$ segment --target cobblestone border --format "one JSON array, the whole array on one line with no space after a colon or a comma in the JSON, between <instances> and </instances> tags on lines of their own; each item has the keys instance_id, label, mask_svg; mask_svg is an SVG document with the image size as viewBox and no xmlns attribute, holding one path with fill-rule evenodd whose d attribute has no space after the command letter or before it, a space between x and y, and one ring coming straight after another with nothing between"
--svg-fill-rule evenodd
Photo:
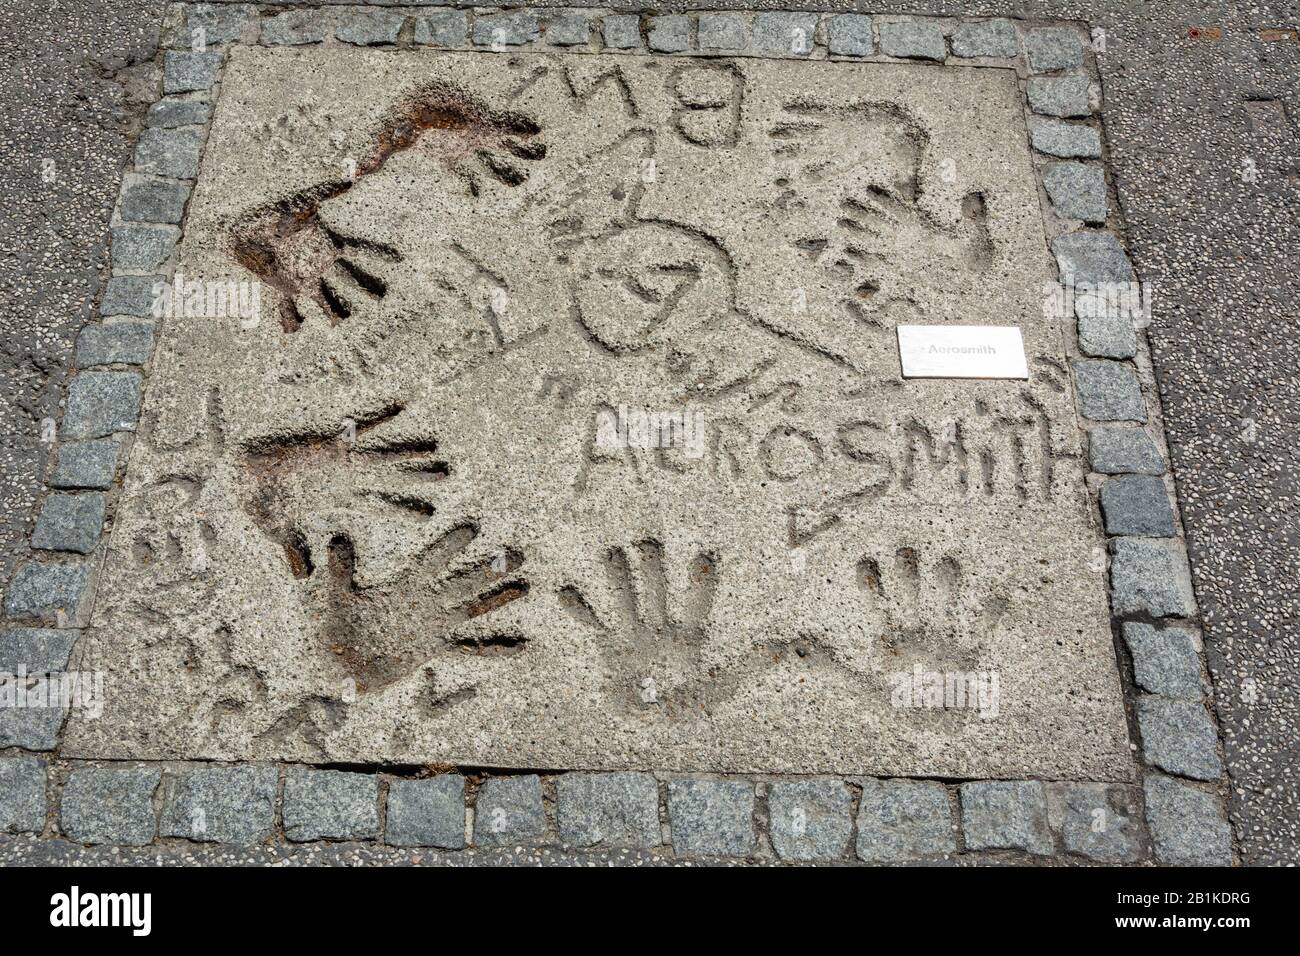
<instances>
[{"instance_id":1,"label":"cobblestone border","mask_svg":"<svg viewBox=\"0 0 1300 956\"><path fill-rule=\"evenodd\" d=\"M393 767L361 772L293 765L62 761L57 756L62 710L0 709L0 833L28 833L90 845L251 844L365 840L450 850L473 846L634 847L690 858L751 858L787 861L981 861L1228 864L1234 859L1217 729L1205 702L1207 674L1146 337L1083 296L1073 303L1069 354L1091 471L1088 481L1108 543L1112 623L1135 751L1134 784L1027 781L945 781L620 773L439 773ZM155 336L150 309L154 282L168 280L230 44L326 44L402 48L782 57L1012 68L1021 79L1049 243L1064 282L1128 282L1136 278L1121 243L1122 224L1105 166L1096 64L1086 23L786 11L671 13L568 9L307 7L177 3L167 13L161 59L163 97L151 107L112 219L112 272L100 302L100 320L81 331L61 426L44 434L59 445L31 539L38 556L19 567L6 588L0 672L40 675L66 670L89 612Z\"/></svg>"}]
</instances>

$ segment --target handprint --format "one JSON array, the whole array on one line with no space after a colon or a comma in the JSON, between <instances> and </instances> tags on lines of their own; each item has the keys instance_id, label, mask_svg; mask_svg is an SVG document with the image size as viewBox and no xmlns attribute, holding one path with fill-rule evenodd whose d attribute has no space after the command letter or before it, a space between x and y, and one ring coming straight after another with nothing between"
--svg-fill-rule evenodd
<instances>
[{"instance_id":1,"label":"handprint","mask_svg":"<svg viewBox=\"0 0 1300 956\"><path fill-rule=\"evenodd\" d=\"M516 573L524 561L516 550L465 566L458 562L479 533L473 524L457 526L427 548L407 574L385 586L364 586L357 581L355 545L346 534L336 534L329 542L326 569L313 569L306 583L311 603L324 609L319 639L324 649L336 657L356 683L358 694L376 691L420 669L440 653L509 653L523 648L527 638L516 632L457 634L457 626L492 613L527 595L530 584Z\"/></svg>"},{"instance_id":2,"label":"handprint","mask_svg":"<svg viewBox=\"0 0 1300 956\"><path fill-rule=\"evenodd\" d=\"M533 121L519 113L493 110L466 92L436 83L417 92L390 110L375 132L371 152L354 167L347 178L319 184L248 212L231 233L233 257L281 294L280 319L283 330L292 334L314 319L334 325L350 318L360 307L381 303L394 279L388 273L406 257L391 244L364 238L331 223L327 204L338 201L365 178L381 170L393 155L409 150L433 157L470 196L478 197L491 182L506 187L516 187L528 180L528 165L546 156L546 145L537 138L542 131Z\"/></svg>"},{"instance_id":3,"label":"handprint","mask_svg":"<svg viewBox=\"0 0 1300 956\"><path fill-rule=\"evenodd\" d=\"M484 558L471 549L480 531L471 518L434 521L440 504L435 487L452 474L451 466L437 455L437 440L421 430L408 431L398 406L353 421L338 434L300 435L250 448L246 459L253 481L246 507L256 526L282 550L287 574L301 581L303 604L317 616L317 643L355 681L357 693L375 692L418 669L440 653L496 653L518 650L526 641L515 632L457 628L462 624L493 612L528 594L528 582L516 574L524 559L515 549ZM413 540L424 540L397 576L381 581L368 580L360 569L367 555L392 551Z\"/></svg>"},{"instance_id":4,"label":"handprint","mask_svg":"<svg viewBox=\"0 0 1300 956\"><path fill-rule=\"evenodd\" d=\"M719 562L715 554L696 553L685 570L686 594L672 594L664 549L659 542L648 539L629 547L612 546L600 562L607 586L598 604L608 609L603 619L594 608L594 597L570 585L560 591L561 602L573 618L603 631L605 658L611 669L616 701L631 710L661 709L667 714L705 710L713 703L721 687L704 658L708 635L708 625L718 587Z\"/></svg>"},{"instance_id":5,"label":"handprint","mask_svg":"<svg viewBox=\"0 0 1300 956\"><path fill-rule=\"evenodd\" d=\"M953 554L936 555L905 545L889 557L863 556L856 568L856 579L868 602L868 613L887 661L894 659L901 668L918 662L971 669L986 652L986 643L1006 611L1007 601L1000 595L984 601L977 588L972 586L959 559Z\"/></svg>"},{"instance_id":6,"label":"handprint","mask_svg":"<svg viewBox=\"0 0 1300 956\"><path fill-rule=\"evenodd\" d=\"M922 164L930 139L921 123L895 104L865 103L848 108L798 101L786 104L786 113L769 131L782 175L776 182L784 237L796 253L830 278L829 287L839 290L836 305L855 320L883 328L914 319L917 307L906 289L897 285L900 252L909 255L907 274L915 270L919 249L926 274L980 272L989 269L994 251L983 193L969 190L952 222L940 219L922 200L927 184ZM847 143L864 143L860 149L845 148Z\"/></svg>"}]
</instances>

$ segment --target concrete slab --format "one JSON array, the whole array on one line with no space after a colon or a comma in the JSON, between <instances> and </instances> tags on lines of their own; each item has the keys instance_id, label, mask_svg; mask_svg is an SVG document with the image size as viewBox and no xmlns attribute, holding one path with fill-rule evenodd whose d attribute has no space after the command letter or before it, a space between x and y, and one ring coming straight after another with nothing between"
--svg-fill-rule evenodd
<instances>
[{"instance_id":1,"label":"concrete slab","mask_svg":"<svg viewBox=\"0 0 1300 956\"><path fill-rule=\"evenodd\" d=\"M650 57L237 48L232 52L178 258L192 308L166 319L88 642L110 688L101 719L72 718L62 750L69 756L441 763L513 767L1116 779L1132 773L1106 605L1101 540L1082 480L1081 442L1060 326L1042 311L1043 284L1052 277L1017 77L1006 69ZM1032 371L1030 382L901 381L893 328L917 322L1021 326ZM944 678L976 702L944 700Z\"/></svg>"}]
</instances>

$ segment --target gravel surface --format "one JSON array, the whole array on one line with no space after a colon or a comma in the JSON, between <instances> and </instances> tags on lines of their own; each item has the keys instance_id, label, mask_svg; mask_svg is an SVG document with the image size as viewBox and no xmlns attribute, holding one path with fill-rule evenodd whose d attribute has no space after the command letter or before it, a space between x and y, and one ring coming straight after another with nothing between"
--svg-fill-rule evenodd
<instances>
[{"instance_id":1,"label":"gravel surface","mask_svg":"<svg viewBox=\"0 0 1300 956\"><path fill-rule=\"evenodd\" d=\"M140 126L141 104L155 96L152 60L164 4L155 0L66 0L60 3L10 0L0 21L0 167L6 172L0 179L0 422L0 573L6 578L25 550L36 497L45 470L48 446L41 442L41 419L57 417L75 335L89 317L107 270L107 225L124 166Z\"/></svg>"},{"instance_id":2,"label":"gravel surface","mask_svg":"<svg viewBox=\"0 0 1300 956\"><path fill-rule=\"evenodd\" d=\"M1232 789L1231 813L1242 861L1255 864L1295 863L1300 857L1300 522L1296 521L1300 469L1300 268L1300 149L1300 41L1264 38L1263 29L1300 27L1300 3L1069 2L793 3L749 0L752 9L798 6L834 9L1083 19L1107 29L1107 53L1103 57L1106 138L1132 250L1143 278L1156 284L1151 338L1194 575ZM89 312L105 262L107 215L136 125L129 90L154 83L148 68L129 68L150 52L163 5L139 0L77 0L57 5L11 0L0 33L0 159L8 173L0 185L0 413L6 423L0 453L0 570L10 568L21 550L44 457L38 439L40 418L55 414L73 337ZM112 850L0 841L0 860L115 862ZM345 863L409 853L343 846L293 849L298 859ZM233 857L285 856L290 851L209 851ZM41 159L56 159L56 183L41 182ZM725 9L735 0L690 4ZM531 862L542 851L523 851L518 862Z\"/></svg>"}]
</instances>

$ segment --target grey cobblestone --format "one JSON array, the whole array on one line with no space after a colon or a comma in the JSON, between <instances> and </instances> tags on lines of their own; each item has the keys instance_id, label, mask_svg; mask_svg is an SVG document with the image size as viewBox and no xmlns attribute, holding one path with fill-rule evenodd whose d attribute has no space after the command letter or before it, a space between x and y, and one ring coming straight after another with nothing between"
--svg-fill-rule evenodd
<instances>
[{"instance_id":1,"label":"grey cobblestone","mask_svg":"<svg viewBox=\"0 0 1300 956\"><path fill-rule=\"evenodd\" d=\"M874 41L871 16L858 14L840 14L830 18L828 25L828 49L831 54L838 55L867 56L874 52Z\"/></svg>"},{"instance_id":2,"label":"grey cobblestone","mask_svg":"<svg viewBox=\"0 0 1300 956\"><path fill-rule=\"evenodd\" d=\"M1209 714L1199 701L1176 700L1159 696L1143 696L1137 702L1137 713L1144 755L1149 763L1169 773L1201 780L1213 780L1222 775L1223 769L1217 750L1217 734Z\"/></svg>"},{"instance_id":3,"label":"grey cobblestone","mask_svg":"<svg viewBox=\"0 0 1300 956\"><path fill-rule=\"evenodd\" d=\"M1075 158L1100 159L1102 155L1100 134L1098 130L1087 125L1053 120L1037 120L1031 124L1031 141L1034 148L1040 152L1060 158Z\"/></svg>"},{"instance_id":4,"label":"grey cobblestone","mask_svg":"<svg viewBox=\"0 0 1300 956\"><path fill-rule=\"evenodd\" d=\"M122 220L143 222L180 224L191 188L186 184L165 181L133 174L124 175L119 210Z\"/></svg>"},{"instance_id":5,"label":"grey cobblestone","mask_svg":"<svg viewBox=\"0 0 1300 956\"><path fill-rule=\"evenodd\" d=\"M1084 62L1083 44L1078 32L1066 27L1033 28L1027 32L1025 42L1027 58L1031 71L1038 73L1046 73L1064 70L1075 70L1081 68Z\"/></svg>"},{"instance_id":6,"label":"grey cobblestone","mask_svg":"<svg viewBox=\"0 0 1300 956\"><path fill-rule=\"evenodd\" d=\"M660 15L649 17L647 37L650 50L658 52L682 52L689 49L690 35L690 19L685 15Z\"/></svg>"},{"instance_id":7,"label":"grey cobblestone","mask_svg":"<svg viewBox=\"0 0 1300 956\"><path fill-rule=\"evenodd\" d=\"M46 813L46 765L44 761L29 757L0 758L0 833L39 833L44 829Z\"/></svg>"},{"instance_id":8,"label":"grey cobblestone","mask_svg":"<svg viewBox=\"0 0 1300 956\"><path fill-rule=\"evenodd\" d=\"M200 28L203 32L202 41L207 45L217 45L237 41L241 36L244 24L250 15L251 6L224 4L193 4L186 7L185 29L178 39L178 46L189 47L198 41L194 31Z\"/></svg>"},{"instance_id":9,"label":"grey cobblestone","mask_svg":"<svg viewBox=\"0 0 1300 956\"><path fill-rule=\"evenodd\" d=\"M460 774L441 774L426 779L398 779L391 782L388 795L385 839L390 845L460 849L466 845L465 779Z\"/></svg>"},{"instance_id":10,"label":"grey cobblestone","mask_svg":"<svg viewBox=\"0 0 1300 956\"><path fill-rule=\"evenodd\" d=\"M1053 851L1053 844L1047 822L1046 800L1041 783L1036 782L982 781L960 785L962 825L968 849L1017 849L1040 855L1050 855Z\"/></svg>"},{"instance_id":11,"label":"grey cobblestone","mask_svg":"<svg viewBox=\"0 0 1300 956\"><path fill-rule=\"evenodd\" d=\"M167 51L164 55L163 90L164 94L174 94L207 90L211 88L219 74L223 57L220 51L197 52L189 50L182 51Z\"/></svg>"},{"instance_id":12,"label":"grey cobblestone","mask_svg":"<svg viewBox=\"0 0 1300 956\"><path fill-rule=\"evenodd\" d=\"M1129 310L1108 302L1106 296L1094 293L1076 295L1075 310L1078 320L1078 334L1080 349L1087 355L1104 358L1125 359L1135 357L1137 350L1137 337L1134 319Z\"/></svg>"},{"instance_id":13,"label":"grey cobblestone","mask_svg":"<svg viewBox=\"0 0 1300 956\"><path fill-rule=\"evenodd\" d=\"M278 785L278 770L273 766L204 767L179 774L168 790L162 813L161 834L165 837L177 837L199 842L211 842L240 845L249 845L263 841L273 833L275 820L275 801Z\"/></svg>"},{"instance_id":14,"label":"grey cobblestone","mask_svg":"<svg viewBox=\"0 0 1300 956\"><path fill-rule=\"evenodd\" d=\"M1111 541L1111 590L1112 614L1121 617L1133 614L1148 614L1154 617L1191 617L1195 611L1185 553L1177 543L1136 538L1116 538Z\"/></svg>"},{"instance_id":15,"label":"grey cobblestone","mask_svg":"<svg viewBox=\"0 0 1300 956\"><path fill-rule=\"evenodd\" d=\"M1089 459L1092 470L1105 474L1127 474L1162 475L1165 471L1165 462L1156 443L1145 429L1115 426L1101 426L1089 430Z\"/></svg>"},{"instance_id":16,"label":"grey cobblestone","mask_svg":"<svg viewBox=\"0 0 1300 956\"><path fill-rule=\"evenodd\" d=\"M754 851L756 840L753 824L754 792L752 785L737 781L722 781L679 778L669 783L669 810L672 844L677 854L711 856L745 856Z\"/></svg>"},{"instance_id":17,"label":"grey cobblestone","mask_svg":"<svg viewBox=\"0 0 1300 956\"><path fill-rule=\"evenodd\" d=\"M567 773L557 780L558 820L561 840L567 847L654 847L661 843L659 812L658 784L654 777L645 773L626 772L622 773Z\"/></svg>"},{"instance_id":18,"label":"grey cobblestone","mask_svg":"<svg viewBox=\"0 0 1300 956\"><path fill-rule=\"evenodd\" d=\"M106 438L77 442L63 442L58 445L56 466L50 478L51 487L62 489L86 489L105 490L111 487L115 476L119 445L118 439Z\"/></svg>"},{"instance_id":19,"label":"grey cobblestone","mask_svg":"<svg viewBox=\"0 0 1300 956\"><path fill-rule=\"evenodd\" d=\"M946 789L941 784L916 781L864 781L858 812L856 851L858 858L866 862L901 862L939 856L953 852L956 848L952 816Z\"/></svg>"},{"instance_id":20,"label":"grey cobblestone","mask_svg":"<svg viewBox=\"0 0 1300 956\"><path fill-rule=\"evenodd\" d=\"M1104 171L1098 166L1075 162L1050 163L1043 173L1044 186L1058 215L1068 219L1075 219L1090 223L1104 223L1107 217L1107 195Z\"/></svg>"},{"instance_id":21,"label":"grey cobblestone","mask_svg":"<svg viewBox=\"0 0 1300 956\"><path fill-rule=\"evenodd\" d=\"M104 316L128 316L146 318L152 316L155 296L154 291L156 284L166 281L161 276L151 275L140 276L131 275L127 276L115 276L109 279L100 303L100 313Z\"/></svg>"},{"instance_id":22,"label":"grey cobblestone","mask_svg":"<svg viewBox=\"0 0 1300 956\"><path fill-rule=\"evenodd\" d=\"M540 778L535 775L488 778L480 787L475 804L474 825L474 843L480 846L535 842L545 834L546 822Z\"/></svg>"},{"instance_id":23,"label":"grey cobblestone","mask_svg":"<svg viewBox=\"0 0 1300 956\"><path fill-rule=\"evenodd\" d=\"M1106 474L1132 473L1154 475L1162 475L1165 471L1164 459L1152 437L1142 428L1129 428L1117 426L1101 426L1089 430L1089 459L1092 470Z\"/></svg>"},{"instance_id":24,"label":"grey cobblestone","mask_svg":"<svg viewBox=\"0 0 1300 956\"><path fill-rule=\"evenodd\" d=\"M86 326L78 337L75 353L77 365L82 368L99 365L120 364L143 365L151 354L153 339L153 325L149 322L124 322L102 323Z\"/></svg>"},{"instance_id":25,"label":"grey cobblestone","mask_svg":"<svg viewBox=\"0 0 1300 956\"><path fill-rule=\"evenodd\" d=\"M148 768L79 768L71 773L64 787L60 812L61 830L72 840L80 843L137 846L151 842L157 833L153 797L160 781L160 770Z\"/></svg>"},{"instance_id":26,"label":"grey cobblestone","mask_svg":"<svg viewBox=\"0 0 1300 956\"><path fill-rule=\"evenodd\" d=\"M369 840L378 837L378 778L372 775L329 770L307 769L293 769L287 774L283 802L283 818L285 835L290 841L299 842L322 839L345 840Z\"/></svg>"},{"instance_id":27,"label":"grey cobblestone","mask_svg":"<svg viewBox=\"0 0 1300 956\"><path fill-rule=\"evenodd\" d=\"M848 788L839 780L808 780L804 781L772 783L768 791L769 830L773 848L782 859L800 861L830 860L842 857L847 849L852 829L852 801Z\"/></svg>"},{"instance_id":28,"label":"grey cobblestone","mask_svg":"<svg viewBox=\"0 0 1300 956\"><path fill-rule=\"evenodd\" d=\"M926 21L878 21L881 53L894 57L942 61L947 54L942 30L937 23Z\"/></svg>"},{"instance_id":29,"label":"grey cobblestone","mask_svg":"<svg viewBox=\"0 0 1300 956\"><path fill-rule=\"evenodd\" d=\"M105 495L101 492L53 493L46 497L40 510L32 536L32 546L37 549L91 554L97 546L105 515Z\"/></svg>"},{"instance_id":30,"label":"grey cobblestone","mask_svg":"<svg viewBox=\"0 0 1300 956\"><path fill-rule=\"evenodd\" d=\"M602 28L604 44L608 47L615 49L629 49L638 48L641 44L640 25L640 17L636 15L608 15L603 18Z\"/></svg>"},{"instance_id":31,"label":"grey cobblestone","mask_svg":"<svg viewBox=\"0 0 1300 956\"><path fill-rule=\"evenodd\" d=\"M1132 862L1139 858L1141 849L1132 819L1116 810L1108 796L1108 788L1101 784L1071 784L1065 793L1065 816L1061 831L1063 847L1067 852L1084 856L1094 861L1109 863Z\"/></svg>"},{"instance_id":32,"label":"grey cobblestone","mask_svg":"<svg viewBox=\"0 0 1300 956\"><path fill-rule=\"evenodd\" d=\"M590 43L596 18L590 13L578 11L569 11L551 15L547 21L545 37L548 44L556 46L585 46Z\"/></svg>"},{"instance_id":33,"label":"grey cobblestone","mask_svg":"<svg viewBox=\"0 0 1300 956\"><path fill-rule=\"evenodd\" d=\"M1136 374L1129 365L1116 362L1093 360L1078 360L1073 362L1080 412L1085 417L1101 421L1146 421L1146 411Z\"/></svg>"},{"instance_id":34,"label":"grey cobblestone","mask_svg":"<svg viewBox=\"0 0 1300 956\"><path fill-rule=\"evenodd\" d=\"M1018 43L1016 29L1009 20L995 19L978 22L966 22L959 25L954 32L951 39L952 51L955 56L966 58L988 57L997 58L1012 58L1018 54Z\"/></svg>"},{"instance_id":35,"label":"grey cobblestone","mask_svg":"<svg viewBox=\"0 0 1300 956\"><path fill-rule=\"evenodd\" d=\"M263 20L261 24L261 42L267 45L302 45L320 43L330 35L333 24L333 13L322 10L305 9L288 11Z\"/></svg>"},{"instance_id":36,"label":"grey cobblestone","mask_svg":"<svg viewBox=\"0 0 1300 956\"><path fill-rule=\"evenodd\" d=\"M169 129L194 125L202 125L207 123L210 117L211 107L209 103L199 100L175 98L165 98L155 103L150 107L146 116L146 126Z\"/></svg>"},{"instance_id":37,"label":"grey cobblestone","mask_svg":"<svg viewBox=\"0 0 1300 956\"><path fill-rule=\"evenodd\" d=\"M61 613L69 623L79 623L86 609L91 568L83 562L60 563L41 561L31 561L24 565L15 573L8 586L5 599L5 612L8 617L21 620L36 619L48 622L58 621Z\"/></svg>"},{"instance_id":38,"label":"grey cobblestone","mask_svg":"<svg viewBox=\"0 0 1300 956\"><path fill-rule=\"evenodd\" d=\"M362 8L350 8L339 11L334 35L338 40L358 46L391 45L396 43L401 29L407 19L406 14Z\"/></svg>"},{"instance_id":39,"label":"grey cobblestone","mask_svg":"<svg viewBox=\"0 0 1300 956\"><path fill-rule=\"evenodd\" d=\"M810 13L765 12L756 15L753 27L753 48L759 52L784 55L809 56L815 47L815 34L818 15Z\"/></svg>"},{"instance_id":40,"label":"grey cobblestone","mask_svg":"<svg viewBox=\"0 0 1300 956\"><path fill-rule=\"evenodd\" d=\"M179 228L174 226L139 223L123 223L112 227L112 255L114 268L149 272L158 269L171 255L180 236Z\"/></svg>"},{"instance_id":41,"label":"grey cobblestone","mask_svg":"<svg viewBox=\"0 0 1300 956\"><path fill-rule=\"evenodd\" d=\"M197 129L167 129L152 127L145 129L140 136L135 155L135 168L139 172L177 179L193 179L197 177L202 146L202 133Z\"/></svg>"},{"instance_id":42,"label":"grey cobblestone","mask_svg":"<svg viewBox=\"0 0 1300 956\"><path fill-rule=\"evenodd\" d=\"M446 47L457 47L465 45L468 37L468 20L464 11L454 10L424 12L416 18L414 41L418 44Z\"/></svg>"},{"instance_id":43,"label":"grey cobblestone","mask_svg":"<svg viewBox=\"0 0 1300 956\"><path fill-rule=\"evenodd\" d=\"M1029 103L1032 111L1038 114L1066 118L1087 117L1092 112L1088 79L1082 75L1061 77L1034 77L1029 80L1027 90Z\"/></svg>"},{"instance_id":44,"label":"grey cobblestone","mask_svg":"<svg viewBox=\"0 0 1300 956\"><path fill-rule=\"evenodd\" d=\"M1134 277L1132 266L1115 236L1107 232L1095 231L1081 231L1058 237L1052 243L1052 250L1057 261L1062 281L1072 278L1075 283L1095 286L1104 283L1129 283Z\"/></svg>"},{"instance_id":45,"label":"grey cobblestone","mask_svg":"<svg viewBox=\"0 0 1300 956\"><path fill-rule=\"evenodd\" d=\"M78 635L77 631L40 628L9 628L0 633L0 672L13 675L25 672L29 678L64 671ZM0 711L0 748L17 746L30 751L49 751L56 748L65 713L63 707L2 707ZM0 800L4 790L0 786Z\"/></svg>"},{"instance_id":46,"label":"grey cobblestone","mask_svg":"<svg viewBox=\"0 0 1300 956\"><path fill-rule=\"evenodd\" d=\"M1128 622L1123 625L1123 636L1132 658L1135 680L1139 687L1151 693L1172 697L1200 700L1203 695L1200 659L1189 631L1180 627L1172 626L1157 630L1153 625L1137 622Z\"/></svg>"},{"instance_id":47,"label":"grey cobblestone","mask_svg":"<svg viewBox=\"0 0 1300 956\"><path fill-rule=\"evenodd\" d=\"M725 50L737 51L745 48L748 41L749 27L747 20L743 15L734 13L702 13L698 15L697 28L697 40L699 48L706 51Z\"/></svg>"},{"instance_id":48,"label":"grey cobblestone","mask_svg":"<svg viewBox=\"0 0 1300 956\"><path fill-rule=\"evenodd\" d=\"M142 393L141 376L134 372L87 371L78 373L70 384L61 433L63 437L77 439L104 437L115 432L133 430L139 416Z\"/></svg>"},{"instance_id":49,"label":"grey cobblestone","mask_svg":"<svg viewBox=\"0 0 1300 956\"><path fill-rule=\"evenodd\" d=\"M1187 784L1156 774L1148 774L1144 783L1147 822L1153 840L1157 861L1168 865L1189 866L1232 865L1231 832L1219 801L1212 795Z\"/></svg>"},{"instance_id":50,"label":"grey cobblestone","mask_svg":"<svg viewBox=\"0 0 1300 956\"><path fill-rule=\"evenodd\" d=\"M518 10L513 12L494 14L475 18L473 22L473 41L475 45L489 47L496 45L507 46L523 45L536 41L540 35L540 21L536 12L529 10Z\"/></svg>"},{"instance_id":51,"label":"grey cobblestone","mask_svg":"<svg viewBox=\"0 0 1300 956\"><path fill-rule=\"evenodd\" d=\"M1137 475L1123 475L1108 479L1101 485L1100 502L1107 534L1155 537L1172 537L1175 533L1173 513L1163 480L1157 476Z\"/></svg>"}]
</instances>

